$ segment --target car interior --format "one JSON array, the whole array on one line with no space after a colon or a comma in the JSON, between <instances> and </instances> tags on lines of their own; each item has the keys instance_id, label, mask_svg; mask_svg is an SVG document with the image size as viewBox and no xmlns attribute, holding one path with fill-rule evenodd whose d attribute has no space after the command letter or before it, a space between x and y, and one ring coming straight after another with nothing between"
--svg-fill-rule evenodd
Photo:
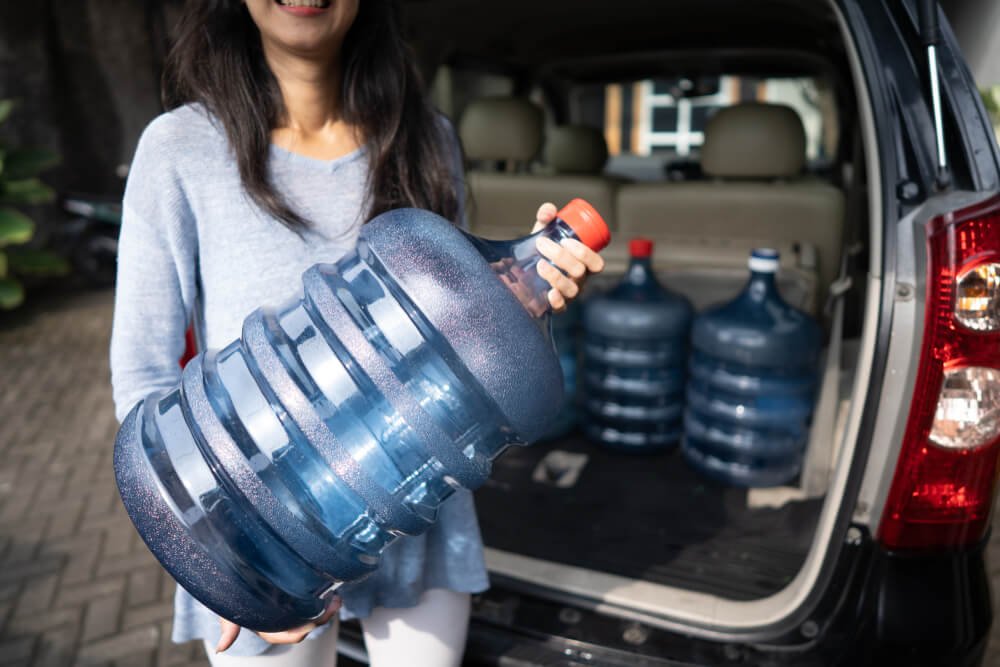
<instances>
[{"instance_id":1,"label":"car interior","mask_svg":"<svg viewBox=\"0 0 1000 667\"><path fill-rule=\"evenodd\" d=\"M707 481L687 467L678 451L632 456L600 448L575 431L562 438L511 449L494 463L494 475L475 495L493 577L543 595L570 596L622 615L643 614L647 622L752 625L786 610L814 584L817 564L829 550L829 530L839 503L837 475L850 463L850 433L856 428L864 395L864 371L872 334L866 323L866 275L877 258L877 226L870 210L864 105L852 49L832 2L707 0L699 3L598 2L411 2L405 3L412 40L434 100L458 131L466 158L467 218L471 233L490 238L514 238L528 233L539 203L590 200L612 228L605 273L590 280L585 298L615 285L628 265L628 240L640 236L654 240L653 263L661 284L688 297L697 310L733 298L745 286L749 250L763 246L780 250L779 290L788 302L819 319L827 337L822 383L801 479L781 488L747 490Z\"/></svg>"}]
</instances>

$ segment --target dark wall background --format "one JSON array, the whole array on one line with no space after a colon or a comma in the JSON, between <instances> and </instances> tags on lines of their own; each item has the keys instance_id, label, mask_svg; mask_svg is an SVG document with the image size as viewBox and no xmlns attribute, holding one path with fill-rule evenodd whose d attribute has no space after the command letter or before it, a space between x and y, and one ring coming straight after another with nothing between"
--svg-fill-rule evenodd
<instances>
[{"instance_id":1,"label":"dark wall background","mask_svg":"<svg viewBox=\"0 0 1000 667\"><path fill-rule=\"evenodd\" d=\"M161 111L159 99L159 76L168 37L167 32L180 2L171 0L35 0L27 2L0 1L0 99L15 98L22 104L0 130L12 144L51 148L63 155L63 163L44 178L59 191L119 195L124 181L115 173L120 165L129 163L142 128ZM50 219L56 215L54 206L41 217Z\"/></svg>"}]
</instances>

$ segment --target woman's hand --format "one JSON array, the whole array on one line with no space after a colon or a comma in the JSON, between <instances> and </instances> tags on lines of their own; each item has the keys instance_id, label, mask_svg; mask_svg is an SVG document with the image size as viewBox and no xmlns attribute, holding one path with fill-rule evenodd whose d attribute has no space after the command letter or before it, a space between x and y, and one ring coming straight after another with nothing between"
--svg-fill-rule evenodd
<instances>
[{"instance_id":1,"label":"woman's hand","mask_svg":"<svg viewBox=\"0 0 1000 667\"><path fill-rule=\"evenodd\" d=\"M554 313L565 312L567 302L577 297L583 287L588 275L601 272L605 265L601 256L576 239L564 239L560 244L542 236L537 242L538 250L549 262L542 261L538 262L538 274L548 282L552 287L547 296ZM539 231L556 217L557 209L553 203L545 203L538 210L533 232Z\"/></svg>"},{"instance_id":2,"label":"woman's hand","mask_svg":"<svg viewBox=\"0 0 1000 667\"><path fill-rule=\"evenodd\" d=\"M298 628L286 631L273 633L257 632L260 637L273 644L290 644L302 642L310 632L318 627L323 625L330 621L341 607L342 601L339 596L332 596L325 611L321 617ZM225 651L234 643L242 628L234 623L220 617L222 632L219 642L216 648L216 654Z\"/></svg>"}]
</instances>

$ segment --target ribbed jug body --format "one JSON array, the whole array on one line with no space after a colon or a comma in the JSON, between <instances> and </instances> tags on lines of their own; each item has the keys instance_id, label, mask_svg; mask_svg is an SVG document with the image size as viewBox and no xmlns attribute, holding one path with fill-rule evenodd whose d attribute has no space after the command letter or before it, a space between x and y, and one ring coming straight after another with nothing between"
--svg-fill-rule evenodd
<instances>
[{"instance_id":1,"label":"ribbed jug body","mask_svg":"<svg viewBox=\"0 0 1000 667\"><path fill-rule=\"evenodd\" d=\"M363 227L357 249L334 264L314 266L304 273L302 297L278 307L258 309L245 320L240 340L197 356L185 367L180 385L140 402L123 422L115 446L115 474L123 501L141 536L168 571L189 592L220 615L250 629L274 631L298 626L322 613L325 598L341 585L375 571L381 551L399 535L423 533L434 523L439 505L459 487L476 488L488 477L492 460L509 445L537 440L548 427L562 394L562 376L548 333L547 314L540 319L527 309L545 290L525 249L528 241L488 244L492 253L523 251L503 262L484 254L480 243L432 213L405 208L380 216ZM561 219L541 232L556 238L575 235Z\"/></svg>"},{"instance_id":2,"label":"ribbed jug body","mask_svg":"<svg viewBox=\"0 0 1000 667\"><path fill-rule=\"evenodd\" d=\"M785 303L777 292L774 277L778 264L778 252L768 249L755 249L750 258L751 277L744 291L733 301L704 311L695 319L691 334L691 353L682 452L695 468L720 481L739 486L772 486L788 482L799 473L812 411L822 333L816 320Z\"/></svg>"},{"instance_id":3,"label":"ribbed jug body","mask_svg":"<svg viewBox=\"0 0 1000 667\"><path fill-rule=\"evenodd\" d=\"M584 351L582 400L585 412L584 431L592 439L611 447L625 451L644 452L669 448L678 442L681 436L688 334L693 312L689 301L659 286L651 267L652 242L646 239L634 239L629 243L632 257L626 276L619 285L606 294L587 301L584 310Z\"/></svg>"}]
</instances>

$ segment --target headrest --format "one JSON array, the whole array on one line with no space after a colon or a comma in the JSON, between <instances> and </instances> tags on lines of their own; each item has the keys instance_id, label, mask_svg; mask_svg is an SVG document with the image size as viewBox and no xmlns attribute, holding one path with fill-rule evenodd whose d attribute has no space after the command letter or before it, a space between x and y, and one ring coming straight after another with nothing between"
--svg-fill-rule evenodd
<instances>
[{"instance_id":1,"label":"headrest","mask_svg":"<svg viewBox=\"0 0 1000 667\"><path fill-rule=\"evenodd\" d=\"M704 139L700 159L703 172L709 176L735 178L773 178L793 176L799 174L805 162L805 134L799 115L788 106L762 103L744 103L721 109L710 118L704 132Z\"/></svg>"},{"instance_id":2,"label":"headrest","mask_svg":"<svg viewBox=\"0 0 1000 667\"><path fill-rule=\"evenodd\" d=\"M460 136L467 158L477 160L505 160L526 161L534 158L541 147L543 128L543 114L541 109L527 100L509 97L486 97L470 103L463 114L459 129Z\"/></svg>"},{"instance_id":3,"label":"headrest","mask_svg":"<svg viewBox=\"0 0 1000 667\"><path fill-rule=\"evenodd\" d=\"M558 173L576 173L595 174L600 172L608 158L608 149L603 133L595 128L584 126L570 125L551 128L547 131L544 150L544 162Z\"/></svg>"}]
</instances>

